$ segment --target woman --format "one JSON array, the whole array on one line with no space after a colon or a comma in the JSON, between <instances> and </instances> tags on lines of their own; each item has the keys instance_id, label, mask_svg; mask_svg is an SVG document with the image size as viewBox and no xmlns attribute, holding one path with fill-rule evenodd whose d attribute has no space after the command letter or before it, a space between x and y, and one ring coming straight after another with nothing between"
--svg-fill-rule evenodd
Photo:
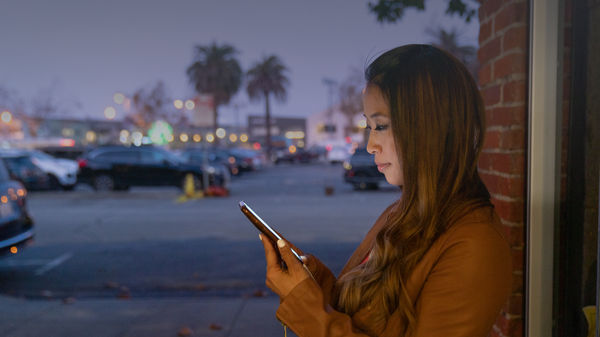
<instances>
[{"instance_id":1,"label":"woman","mask_svg":"<svg viewBox=\"0 0 600 337\"><path fill-rule=\"evenodd\" d=\"M500 222L493 209L488 191L478 175L477 164L485 130L483 103L476 84L464 66L452 56L434 47L426 45L407 45L390 50L376 59L366 70L367 83L363 96L364 112L370 132L367 147L388 182L402 188L401 198L384 211L349 260L337 279L317 258L311 256L304 260L313 277L291 256L289 243L281 241L275 246L262 237L267 261L267 285L282 298L277 313L278 319L301 337L369 336L401 336L430 337L487 336L511 290L511 261L510 248L501 233ZM288 266L285 271L279 266L276 248Z\"/></svg>"}]
</instances>

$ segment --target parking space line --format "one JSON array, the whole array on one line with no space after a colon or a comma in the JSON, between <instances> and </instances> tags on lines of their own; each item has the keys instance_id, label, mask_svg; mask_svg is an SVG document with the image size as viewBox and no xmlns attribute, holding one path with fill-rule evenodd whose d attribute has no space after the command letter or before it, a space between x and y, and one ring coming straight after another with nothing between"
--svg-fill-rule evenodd
<instances>
[{"instance_id":1,"label":"parking space line","mask_svg":"<svg viewBox=\"0 0 600 337\"><path fill-rule=\"evenodd\" d=\"M49 262L40 268L35 271L35 276L40 276L63 263L72 257L73 254L69 252L64 254L53 260Z\"/></svg>"}]
</instances>

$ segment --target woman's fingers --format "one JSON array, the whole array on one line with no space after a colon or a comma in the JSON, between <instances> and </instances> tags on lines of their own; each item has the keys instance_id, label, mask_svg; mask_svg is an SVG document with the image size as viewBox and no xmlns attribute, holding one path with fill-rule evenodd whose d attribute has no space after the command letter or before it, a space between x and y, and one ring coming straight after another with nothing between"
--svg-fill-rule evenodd
<instances>
[{"instance_id":1,"label":"woman's fingers","mask_svg":"<svg viewBox=\"0 0 600 337\"><path fill-rule=\"evenodd\" d=\"M279 239L277 243L278 248L283 261L284 261L287 266L288 270L289 271L296 270L300 269L302 264L291 251L289 244L283 240Z\"/></svg>"},{"instance_id":2,"label":"woman's fingers","mask_svg":"<svg viewBox=\"0 0 600 337\"><path fill-rule=\"evenodd\" d=\"M260 234L259 233L259 238L260 238L263 244L265 252L265 257L267 265L267 269L274 268L280 268L279 262L279 258L270 240Z\"/></svg>"}]
</instances>

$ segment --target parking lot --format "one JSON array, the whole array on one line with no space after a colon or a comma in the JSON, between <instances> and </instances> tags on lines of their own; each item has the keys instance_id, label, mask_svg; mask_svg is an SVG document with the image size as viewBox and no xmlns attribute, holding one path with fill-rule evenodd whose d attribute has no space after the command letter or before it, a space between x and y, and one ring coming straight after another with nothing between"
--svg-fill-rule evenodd
<instances>
[{"instance_id":1,"label":"parking lot","mask_svg":"<svg viewBox=\"0 0 600 337\"><path fill-rule=\"evenodd\" d=\"M34 244L15 255L0 260L0 293L15 308L31 313L41 312L49 305L72 308L79 306L99 306L92 316L101 321L111 318L119 332L100 334L104 336L132 336L143 330L147 320L132 320L125 330L121 325L128 315L145 317L141 311L136 315L136 306L144 307L143 301L165 300L158 315L164 324L154 323L172 329L168 322L181 317L175 304L202 306L195 310L209 310L206 303L230 301L233 309L243 298L254 297L266 302L251 302L267 309L268 316L260 318L272 326L277 300L264 286L264 256L256 231L239 210L237 205L239 200L244 200L268 222L304 250L318 256L335 272L339 272L346 260L380 212L398 196L397 188L385 186L376 191L356 191L343 181L341 165L319 164L273 166L235 178L230 185L230 197L197 199L182 203L176 201L182 192L176 188L134 188L125 192L96 192L87 186L78 185L74 191L42 192L29 194L29 207L36 224L36 238ZM26 336L32 328L15 326L9 315L0 317L0 327L7 327L10 336ZM64 317L56 321L75 332L80 323L75 317ZM190 317L197 325L207 317L201 311L197 321ZM232 326L221 322L225 330L230 335ZM333 187L333 195L326 195L325 187ZM222 314L231 320L236 316L235 312ZM65 329L48 336L65 336ZM112 311L97 303L112 306Z\"/></svg>"}]
</instances>

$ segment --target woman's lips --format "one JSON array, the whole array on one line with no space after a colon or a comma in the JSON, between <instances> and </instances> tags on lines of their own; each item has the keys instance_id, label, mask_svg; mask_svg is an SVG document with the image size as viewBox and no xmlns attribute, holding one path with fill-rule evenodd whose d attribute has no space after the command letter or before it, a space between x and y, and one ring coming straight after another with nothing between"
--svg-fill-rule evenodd
<instances>
[{"instance_id":1,"label":"woman's lips","mask_svg":"<svg viewBox=\"0 0 600 337\"><path fill-rule=\"evenodd\" d=\"M389 166L391 165L388 163L383 163L379 164L380 163L376 164L378 169L378 171L383 173L384 170Z\"/></svg>"}]
</instances>

